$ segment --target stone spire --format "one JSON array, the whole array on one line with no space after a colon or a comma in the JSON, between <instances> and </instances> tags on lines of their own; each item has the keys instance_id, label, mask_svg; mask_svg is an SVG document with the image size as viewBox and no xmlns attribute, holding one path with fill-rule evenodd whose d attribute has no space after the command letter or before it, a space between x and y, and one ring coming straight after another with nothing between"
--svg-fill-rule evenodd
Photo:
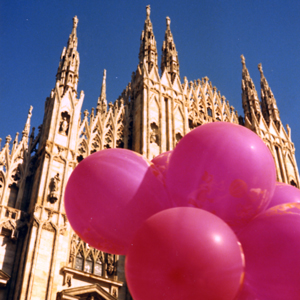
<instances>
[{"instance_id":1,"label":"stone spire","mask_svg":"<svg viewBox=\"0 0 300 300\"><path fill-rule=\"evenodd\" d=\"M170 28L170 25L171 21L169 17L166 17L166 25L167 27L165 33L165 40L163 41L162 52L161 70L163 74L165 68L170 75L171 75L172 81L173 82L176 75L176 74L179 75L179 67L178 54L176 50L176 48Z\"/></svg>"},{"instance_id":2,"label":"stone spire","mask_svg":"<svg viewBox=\"0 0 300 300\"><path fill-rule=\"evenodd\" d=\"M79 74L79 54L77 50L77 45L78 45L76 29L77 28L78 20L77 15L73 19L73 28L68 40L67 47L64 47L62 52L58 69L56 79L59 84L60 96L63 96L69 87L77 96L77 89Z\"/></svg>"},{"instance_id":3,"label":"stone spire","mask_svg":"<svg viewBox=\"0 0 300 300\"><path fill-rule=\"evenodd\" d=\"M34 107L30 106L28 114L27 120L25 124L24 129L22 133L22 138L23 138L27 139L29 135L30 127L30 122L32 114L32 110L33 108Z\"/></svg>"},{"instance_id":4,"label":"stone spire","mask_svg":"<svg viewBox=\"0 0 300 300\"><path fill-rule=\"evenodd\" d=\"M141 40L139 56L139 63L141 67L144 63L147 67L149 73L153 67L153 66L157 66L157 56L158 58L157 51L156 42L153 31L153 27L150 18L150 5L149 5L147 6L146 7L146 18L144 26L144 30L142 32L141 36Z\"/></svg>"},{"instance_id":5,"label":"stone spire","mask_svg":"<svg viewBox=\"0 0 300 300\"><path fill-rule=\"evenodd\" d=\"M102 82L101 91L100 97L102 100L106 99L106 69L104 69L103 74L103 78Z\"/></svg>"},{"instance_id":6,"label":"stone spire","mask_svg":"<svg viewBox=\"0 0 300 300\"><path fill-rule=\"evenodd\" d=\"M106 91L106 70L104 69L103 73L103 77L101 89L100 96L98 99L98 101L96 111L98 113L105 113L107 109Z\"/></svg>"},{"instance_id":7,"label":"stone spire","mask_svg":"<svg viewBox=\"0 0 300 300\"><path fill-rule=\"evenodd\" d=\"M247 116L250 121L251 121L251 112L253 111L255 115L259 118L261 114L261 112L259 100L254 84L250 76L247 68L245 62L245 58L242 54L241 56L242 66L243 66L242 73L242 103L244 111L245 117L246 118Z\"/></svg>"},{"instance_id":8,"label":"stone spire","mask_svg":"<svg viewBox=\"0 0 300 300\"><path fill-rule=\"evenodd\" d=\"M270 119L273 119L274 123L278 126L281 122L279 114L279 110L278 110L275 98L263 73L262 65L261 63L257 65L260 73L261 78L260 82L261 86L261 100L262 112L264 117L268 124L270 121Z\"/></svg>"}]
</instances>

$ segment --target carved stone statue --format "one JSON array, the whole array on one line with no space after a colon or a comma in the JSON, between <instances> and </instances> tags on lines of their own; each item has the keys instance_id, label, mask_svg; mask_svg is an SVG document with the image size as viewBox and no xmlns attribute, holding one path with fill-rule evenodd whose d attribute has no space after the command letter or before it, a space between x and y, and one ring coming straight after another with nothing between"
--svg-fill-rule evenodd
<instances>
[{"instance_id":1,"label":"carved stone statue","mask_svg":"<svg viewBox=\"0 0 300 300\"><path fill-rule=\"evenodd\" d=\"M115 267L114 264L115 263L114 256L113 254L107 254L107 262L106 260L107 265L106 270L108 275L111 275L109 276L113 275Z\"/></svg>"},{"instance_id":2,"label":"carved stone statue","mask_svg":"<svg viewBox=\"0 0 300 300\"><path fill-rule=\"evenodd\" d=\"M60 126L59 133L63 135L67 135L68 131L68 129L69 125L66 117L65 116L61 122Z\"/></svg>"},{"instance_id":3,"label":"carved stone statue","mask_svg":"<svg viewBox=\"0 0 300 300\"><path fill-rule=\"evenodd\" d=\"M60 181L59 173L57 173L51 180L50 185L50 189L49 200L51 203L55 203L58 199L58 192L59 186L61 179Z\"/></svg>"},{"instance_id":4,"label":"carved stone statue","mask_svg":"<svg viewBox=\"0 0 300 300\"><path fill-rule=\"evenodd\" d=\"M158 127L155 123L151 123L150 128L151 126L150 133L150 143L153 143L158 144Z\"/></svg>"}]
</instances>

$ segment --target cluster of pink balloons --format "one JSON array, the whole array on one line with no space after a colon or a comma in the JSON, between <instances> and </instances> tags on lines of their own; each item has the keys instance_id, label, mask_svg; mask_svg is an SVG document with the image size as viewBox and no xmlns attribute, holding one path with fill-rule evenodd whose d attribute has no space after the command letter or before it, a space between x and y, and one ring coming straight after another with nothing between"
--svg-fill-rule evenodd
<instances>
[{"instance_id":1,"label":"cluster of pink balloons","mask_svg":"<svg viewBox=\"0 0 300 300\"><path fill-rule=\"evenodd\" d=\"M71 175L65 191L65 209L72 228L84 240L92 246L105 252L126 255L125 273L130 292L135 300L166 299L233 300L259 300L300 299L300 260L298 256L300 249L300 191L288 185L276 183L276 171L272 155L264 143L256 134L242 126L223 122L217 122L200 126L184 136L174 150L161 154L149 162L137 153L124 149L110 149L97 152L84 159L75 169Z\"/></svg>"}]
</instances>

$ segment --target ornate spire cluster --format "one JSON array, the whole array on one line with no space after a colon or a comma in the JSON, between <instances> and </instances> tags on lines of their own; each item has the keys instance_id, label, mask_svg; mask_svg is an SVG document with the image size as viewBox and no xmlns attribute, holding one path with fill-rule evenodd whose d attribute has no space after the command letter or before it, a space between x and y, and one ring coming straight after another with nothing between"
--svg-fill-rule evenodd
<instances>
[{"instance_id":1,"label":"ornate spire cluster","mask_svg":"<svg viewBox=\"0 0 300 300\"><path fill-rule=\"evenodd\" d=\"M139 56L139 62L140 66L144 64L148 66L148 72L150 72L153 66L157 66L157 56L158 58L157 52L156 41L154 36L152 23L150 19L150 6L149 4L146 8L146 18L144 26L144 30L142 32L141 36L141 40Z\"/></svg>"},{"instance_id":2,"label":"ornate spire cluster","mask_svg":"<svg viewBox=\"0 0 300 300\"><path fill-rule=\"evenodd\" d=\"M245 58L242 54L241 56L242 66L243 66L242 73L242 103L244 111L245 117L246 118L247 117L250 121L251 119L251 114L252 110L255 114L255 115L259 117L261 113L260 105L258 96L255 87L245 63Z\"/></svg>"},{"instance_id":3,"label":"ornate spire cluster","mask_svg":"<svg viewBox=\"0 0 300 300\"><path fill-rule=\"evenodd\" d=\"M176 48L170 28L170 25L171 21L169 17L166 17L166 25L167 27L165 33L165 39L163 43L162 50L162 55L161 68L163 74L164 70L166 70L171 76L173 82L176 75L176 74L179 75L179 67L178 54L176 50Z\"/></svg>"},{"instance_id":4,"label":"ornate spire cluster","mask_svg":"<svg viewBox=\"0 0 300 300\"><path fill-rule=\"evenodd\" d=\"M73 19L73 28L68 40L67 47L64 47L62 52L58 69L56 79L59 84L60 96L64 95L69 87L77 96L77 89L79 73L79 54L77 48L78 43L76 29L77 29L78 19L76 15Z\"/></svg>"},{"instance_id":5,"label":"ornate spire cluster","mask_svg":"<svg viewBox=\"0 0 300 300\"><path fill-rule=\"evenodd\" d=\"M276 125L279 125L281 121L280 118L279 114L279 110L278 110L275 98L263 73L262 65L261 63L257 65L260 73L261 78L260 82L261 86L261 100L262 112L265 119L269 124L271 118L272 119Z\"/></svg>"}]
</instances>

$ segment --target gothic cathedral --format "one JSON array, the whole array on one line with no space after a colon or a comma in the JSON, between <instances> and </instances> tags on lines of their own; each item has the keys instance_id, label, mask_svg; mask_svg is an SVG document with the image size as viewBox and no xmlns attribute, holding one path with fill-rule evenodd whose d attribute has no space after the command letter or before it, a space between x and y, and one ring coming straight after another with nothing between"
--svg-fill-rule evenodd
<instances>
[{"instance_id":1,"label":"gothic cathedral","mask_svg":"<svg viewBox=\"0 0 300 300\"><path fill-rule=\"evenodd\" d=\"M299 176L295 156L295 151L289 126L285 129L281 121L275 98L263 73L262 65L258 64L261 80L261 101L259 97L242 56L242 102L245 116L240 116L207 77L189 82L185 76L181 82L177 51L170 27L170 19L166 17L166 29L162 49L161 66L159 71L157 46L150 17L150 7L147 6L145 23L140 40L139 61L136 71L132 73L131 80L115 103L106 101L106 71L104 70L101 92L95 109L81 113L82 104L84 100L84 92L77 93L79 69L79 54L77 50L77 17L73 17L73 28L66 46L62 52L56 77L56 83L45 103L43 123L36 132L30 125L32 107L30 107L21 138L18 133L13 140L9 135L0 152L0 299L27 300L49 300L76 299L87 300L114 299L127 300L132 299L126 287L124 271L124 257L103 252L91 247L74 234L68 222L64 209L64 190L69 176L78 163L91 153L107 148L117 147L131 149L150 159L165 151L172 150L183 136L196 127L209 122L225 121L243 125L250 129L260 136L272 153L277 169L277 180L300 188Z\"/></svg>"}]
</instances>

